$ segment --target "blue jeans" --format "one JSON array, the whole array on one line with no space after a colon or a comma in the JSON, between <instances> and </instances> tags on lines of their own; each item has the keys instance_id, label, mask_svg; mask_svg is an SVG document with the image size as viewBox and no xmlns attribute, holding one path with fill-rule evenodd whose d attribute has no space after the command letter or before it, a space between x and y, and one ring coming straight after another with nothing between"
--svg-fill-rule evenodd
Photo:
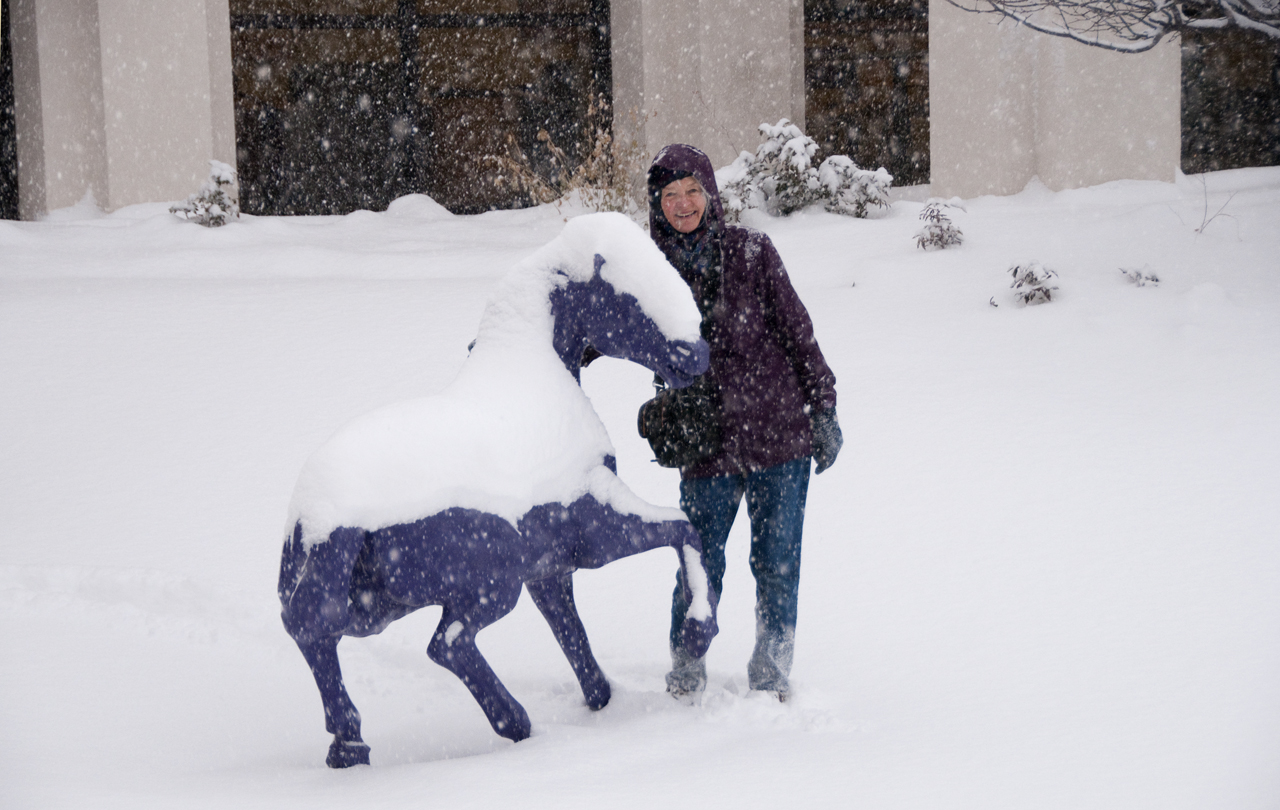
<instances>
[{"instance_id":1,"label":"blue jeans","mask_svg":"<svg viewBox=\"0 0 1280 810\"><path fill-rule=\"evenodd\" d=\"M682 480L680 487L681 507L700 536L708 575L717 597L722 593L727 539L744 493L751 526L750 568L756 580L756 647L748 667L749 686L753 689L787 691L797 613L802 531L811 461L808 456L753 473ZM705 667L702 661L689 661L674 653L675 669L667 680L674 690L693 691L705 683ZM687 610L679 571L673 599L670 643L673 651L679 651L680 632Z\"/></svg>"}]
</instances>

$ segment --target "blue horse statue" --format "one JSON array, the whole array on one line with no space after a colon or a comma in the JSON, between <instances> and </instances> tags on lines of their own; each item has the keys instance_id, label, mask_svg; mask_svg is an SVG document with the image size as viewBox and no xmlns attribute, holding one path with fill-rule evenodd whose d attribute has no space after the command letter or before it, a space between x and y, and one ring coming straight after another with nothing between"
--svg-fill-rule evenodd
<instances>
[{"instance_id":1,"label":"blue horse statue","mask_svg":"<svg viewBox=\"0 0 1280 810\"><path fill-rule=\"evenodd\" d=\"M461 678L498 734L516 742L530 736L530 718L497 677L475 644L476 633L513 610L523 585L551 628L593 710L610 701L610 685L593 655L573 599L571 573L662 546L676 549L691 610L682 631L684 648L694 657L704 654L717 630L715 593L709 588L698 535L678 509L654 506L637 497L616 476L615 453L603 425L579 385L580 364L586 347L648 367L675 387L686 386L708 366L708 350L691 293L646 234L620 214L596 214L571 219L559 237L511 270L485 309L475 343L455 382L436 396L385 407L350 423L311 456L302 470L292 498L279 578L283 622L311 668L323 701L327 730L334 735L326 763L336 768L369 763L369 748L361 738L360 716L345 689L336 649L341 637L376 635L394 621L426 605L443 605L443 614L426 651L429 657Z\"/></svg>"}]
</instances>

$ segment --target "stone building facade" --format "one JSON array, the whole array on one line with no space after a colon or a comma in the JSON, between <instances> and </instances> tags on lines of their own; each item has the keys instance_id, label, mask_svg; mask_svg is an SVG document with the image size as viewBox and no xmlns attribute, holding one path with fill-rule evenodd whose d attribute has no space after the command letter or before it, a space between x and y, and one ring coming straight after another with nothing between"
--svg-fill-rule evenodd
<instances>
[{"instance_id":1,"label":"stone building facade","mask_svg":"<svg viewBox=\"0 0 1280 810\"><path fill-rule=\"evenodd\" d=\"M107 211L139 202L181 200L207 176L209 158L239 166L246 210L270 213L331 213L382 206L397 194L423 190L460 212L512 204L480 181L491 168L486 156L518 146L535 164L548 141L581 139L597 102L611 105L615 137L635 140L647 154L674 140L698 144L721 166L758 143L757 125L785 117L810 128L820 142L865 164L886 161L903 182L931 184L930 194L943 197L1014 193L1036 176L1054 190L1124 178L1174 180L1182 147L1180 46L1172 40L1142 55L1113 54L1022 30L935 0L275 0L2 0L12 67L12 128L16 134L17 214L26 220L81 201L88 194Z\"/></svg>"}]
</instances>

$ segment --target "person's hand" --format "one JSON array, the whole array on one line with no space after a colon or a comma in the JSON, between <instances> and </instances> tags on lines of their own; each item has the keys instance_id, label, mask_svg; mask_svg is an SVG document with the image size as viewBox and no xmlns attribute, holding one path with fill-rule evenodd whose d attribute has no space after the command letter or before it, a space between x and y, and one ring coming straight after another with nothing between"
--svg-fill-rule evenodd
<instances>
[{"instance_id":1,"label":"person's hand","mask_svg":"<svg viewBox=\"0 0 1280 810\"><path fill-rule=\"evenodd\" d=\"M830 408L813 414L810 418L812 431L812 454L817 466L815 472L820 475L834 463L843 444L842 432L838 422L835 408Z\"/></svg>"}]
</instances>

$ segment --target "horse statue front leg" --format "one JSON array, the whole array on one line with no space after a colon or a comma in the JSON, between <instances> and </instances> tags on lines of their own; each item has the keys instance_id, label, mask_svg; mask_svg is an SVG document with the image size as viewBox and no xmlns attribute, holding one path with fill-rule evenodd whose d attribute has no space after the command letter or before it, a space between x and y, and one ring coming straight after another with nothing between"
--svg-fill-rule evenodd
<instances>
[{"instance_id":1,"label":"horse statue front leg","mask_svg":"<svg viewBox=\"0 0 1280 810\"><path fill-rule=\"evenodd\" d=\"M681 643L686 653L694 659L700 659L705 655L718 630L717 616L718 598L710 583L702 553L700 536L689 522L672 521L668 524L671 534L670 545L678 552L685 604L689 606L681 629Z\"/></svg>"},{"instance_id":2,"label":"horse statue front leg","mask_svg":"<svg viewBox=\"0 0 1280 810\"><path fill-rule=\"evenodd\" d=\"M594 709L604 707L610 696L608 683L591 650L573 599L571 572L579 568L594 569L627 556L665 546L676 549L685 585L685 598L690 607L682 628L682 646L695 658L702 658L719 629L716 620L717 596L710 587L698 533L686 519L648 520L637 514L622 512L588 494L568 507L535 508L521 521L521 532L534 543L554 549L554 556L571 571L525 582L526 588L552 629L580 683L589 706Z\"/></svg>"}]
</instances>

